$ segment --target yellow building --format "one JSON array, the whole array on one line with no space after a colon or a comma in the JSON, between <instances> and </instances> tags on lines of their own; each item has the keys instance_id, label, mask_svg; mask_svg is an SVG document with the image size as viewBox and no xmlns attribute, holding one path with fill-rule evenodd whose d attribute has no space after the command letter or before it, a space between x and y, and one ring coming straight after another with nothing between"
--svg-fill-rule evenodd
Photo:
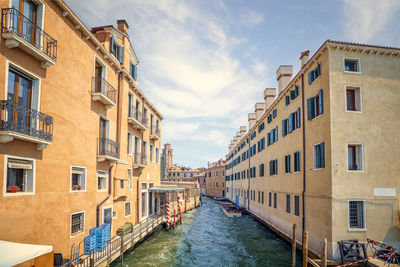
<instances>
[{"instance_id":1,"label":"yellow building","mask_svg":"<svg viewBox=\"0 0 400 267\"><path fill-rule=\"evenodd\" d=\"M328 257L339 259L338 240L356 239L364 243L368 237L400 248L399 203L400 185L398 175L400 171L400 158L399 139L400 121L398 117L400 94L400 49L333 41L327 40L309 60L309 51L301 53L301 70L292 78L292 66L284 65L277 70L278 90L277 97L275 88L267 88L264 92L264 102L255 103L255 112L248 115L249 131L242 127L229 146L227 157L227 173L226 192L231 201L238 202L256 216L286 236L291 236L292 224L298 224L297 239L301 244L302 229L309 230L309 245L312 251L318 255L322 238L328 238Z\"/></svg>"},{"instance_id":2,"label":"yellow building","mask_svg":"<svg viewBox=\"0 0 400 267\"><path fill-rule=\"evenodd\" d=\"M225 197L226 193L225 192L225 179L226 165L226 161L221 159L216 162L210 163L209 162L208 167L205 171L205 195L212 197ZM200 186L201 188L201 183Z\"/></svg>"},{"instance_id":3,"label":"yellow building","mask_svg":"<svg viewBox=\"0 0 400 267\"><path fill-rule=\"evenodd\" d=\"M79 243L89 233L89 229L105 222L112 223L111 235L115 235L117 229L126 222L136 223L155 211L160 202L148 189L160 184L160 132L162 115L142 92L139 88L137 80L138 60L128 34L128 23L119 19L117 27L112 26L96 27L89 31L63 0L24 0L16 1L1 1L2 15L2 35L0 49L0 86L0 118L0 164L2 196L0 202L0 240L34 244L54 245L54 252L63 253L64 257L69 257L71 245Z\"/></svg>"},{"instance_id":4,"label":"yellow building","mask_svg":"<svg viewBox=\"0 0 400 267\"><path fill-rule=\"evenodd\" d=\"M167 169L166 176L166 180L169 181L176 181L189 182L193 182L195 181L194 177L198 175L203 172L204 172L204 168L198 168L194 169L183 167L181 167L177 165L172 165L174 166L169 169Z\"/></svg>"}]
</instances>

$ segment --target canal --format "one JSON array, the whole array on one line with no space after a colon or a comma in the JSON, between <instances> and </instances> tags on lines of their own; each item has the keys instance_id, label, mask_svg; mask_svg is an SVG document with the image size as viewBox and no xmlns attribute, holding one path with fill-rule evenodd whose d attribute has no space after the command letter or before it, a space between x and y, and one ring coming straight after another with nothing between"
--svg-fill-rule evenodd
<instances>
[{"instance_id":1,"label":"canal","mask_svg":"<svg viewBox=\"0 0 400 267\"><path fill-rule=\"evenodd\" d=\"M119 261L113 263L112 267L123 266L210 266L214 267L221 266L291 266L291 246L249 215L244 215L240 218L227 218L222 211L219 203L203 196L203 206L188 212L183 217L183 223L174 230L160 232L124 254L123 264ZM301 254L297 253L297 266L301 266Z\"/></svg>"}]
</instances>

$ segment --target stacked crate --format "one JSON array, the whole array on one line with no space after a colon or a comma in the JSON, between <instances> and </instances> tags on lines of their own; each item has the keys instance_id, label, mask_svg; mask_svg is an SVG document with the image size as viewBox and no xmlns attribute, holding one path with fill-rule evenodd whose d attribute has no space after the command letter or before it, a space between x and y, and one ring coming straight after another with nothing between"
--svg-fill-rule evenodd
<instances>
[{"instance_id":1,"label":"stacked crate","mask_svg":"<svg viewBox=\"0 0 400 267\"><path fill-rule=\"evenodd\" d=\"M97 227L90 229L89 234L89 236L86 236L84 239L84 252L86 255L90 254L90 251L96 247L96 231Z\"/></svg>"},{"instance_id":2,"label":"stacked crate","mask_svg":"<svg viewBox=\"0 0 400 267\"><path fill-rule=\"evenodd\" d=\"M95 233L96 239L96 251L98 251L102 250L107 246L107 242L110 238L110 234L111 230L110 228L110 224L102 224L101 226L97 228Z\"/></svg>"}]
</instances>

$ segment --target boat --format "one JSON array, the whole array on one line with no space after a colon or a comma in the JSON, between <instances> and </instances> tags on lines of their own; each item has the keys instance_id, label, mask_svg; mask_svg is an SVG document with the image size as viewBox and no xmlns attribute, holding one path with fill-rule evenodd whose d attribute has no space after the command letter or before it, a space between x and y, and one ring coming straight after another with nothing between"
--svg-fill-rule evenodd
<instances>
[{"instance_id":1,"label":"boat","mask_svg":"<svg viewBox=\"0 0 400 267\"><path fill-rule=\"evenodd\" d=\"M231 218L236 217L240 217L242 216L242 212L238 209L237 209L235 205L231 204L225 204L221 206L224 213L226 216Z\"/></svg>"},{"instance_id":2,"label":"boat","mask_svg":"<svg viewBox=\"0 0 400 267\"><path fill-rule=\"evenodd\" d=\"M214 197L213 199L217 201L226 201L227 199L223 197Z\"/></svg>"}]
</instances>

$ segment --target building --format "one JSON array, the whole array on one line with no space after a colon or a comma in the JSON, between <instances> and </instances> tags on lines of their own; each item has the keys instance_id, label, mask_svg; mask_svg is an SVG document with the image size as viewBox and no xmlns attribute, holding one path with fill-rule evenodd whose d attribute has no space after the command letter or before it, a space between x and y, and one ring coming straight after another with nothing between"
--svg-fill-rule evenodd
<instances>
[{"instance_id":1,"label":"building","mask_svg":"<svg viewBox=\"0 0 400 267\"><path fill-rule=\"evenodd\" d=\"M166 159L164 154L162 152L161 157L161 179L164 180L166 179Z\"/></svg>"},{"instance_id":2,"label":"building","mask_svg":"<svg viewBox=\"0 0 400 267\"><path fill-rule=\"evenodd\" d=\"M194 169L183 167L177 165L173 165L173 167L167 170L166 180L171 181L178 181L193 182L195 176L201 174L199 173L204 172L204 168L198 168Z\"/></svg>"},{"instance_id":3,"label":"building","mask_svg":"<svg viewBox=\"0 0 400 267\"><path fill-rule=\"evenodd\" d=\"M225 192L225 183L226 161L221 159L216 162L210 163L208 163L208 167L205 171L205 175L206 195L212 197L225 197L226 193Z\"/></svg>"},{"instance_id":4,"label":"building","mask_svg":"<svg viewBox=\"0 0 400 267\"><path fill-rule=\"evenodd\" d=\"M165 155L165 168L168 169L172 168L173 166L173 150L171 146L171 144L167 143L163 145L165 146L164 147L162 151L162 154Z\"/></svg>"},{"instance_id":5,"label":"building","mask_svg":"<svg viewBox=\"0 0 400 267\"><path fill-rule=\"evenodd\" d=\"M198 174L193 176L194 181L198 183L199 184L200 192L203 195L207 194L206 193L206 184L205 171L202 172Z\"/></svg>"},{"instance_id":6,"label":"building","mask_svg":"<svg viewBox=\"0 0 400 267\"><path fill-rule=\"evenodd\" d=\"M2 196L0 202L0 240L34 244L52 245L55 253L63 253L64 258L70 257L71 245L80 243L92 227L104 223L111 223L113 236L116 230L126 222L137 223L151 214L159 205L159 200L149 189L160 184L160 134L162 115L139 88L137 76L138 60L128 33L129 26L125 20L118 20L116 28L112 25L93 28L89 30L63 0L22 1L2 1L2 35L0 49L0 90L2 96L0 102L0 164ZM35 10L28 19L21 15L22 10ZM31 20L37 23L32 29Z\"/></svg>"},{"instance_id":7,"label":"building","mask_svg":"<svg viewBox=\"0 0 400 267\"><path fill-rule=\"evenodd\" d=\"M297 240L301 243L302 230L307 229L309 233L309 248L319 256L321 238L328 238L328 258L339 259L339 252L337 242L341 240L357 239L363 243L368 238L399 247L400 234L399 215L399 198L400 148L398 106L400 99L400 49L327 40L309 60L309 51L301 53L301 70L292 78L292 66L284 65L277 70L278 90L268 87L264 92L264 102L255 103L255 112L248 115L249 131L242 126L229 146L227 157L227 197L233 201L239 200L241 206L283 235L292 236L292 224L297 224Z\"/></svg>"}]
</instances>

